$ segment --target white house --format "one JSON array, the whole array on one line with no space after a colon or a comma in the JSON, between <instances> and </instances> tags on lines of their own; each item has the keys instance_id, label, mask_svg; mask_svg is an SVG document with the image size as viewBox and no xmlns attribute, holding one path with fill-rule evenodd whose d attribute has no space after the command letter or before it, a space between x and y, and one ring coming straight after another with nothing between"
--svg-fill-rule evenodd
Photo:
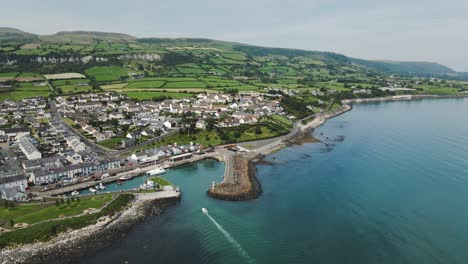
<instances>
[{"instance_id":1,"label":"white house","mask_svg":"<svg viewBox=\"0 0 468 264\"><path fill-rule=\"evenodd\" d=\"M28 137L23 137L19 142L19 146L21 150L25 155L28 160L38 159L42 158L42 155L37 149L31 142Z\"/></svg>"}]
</instances>

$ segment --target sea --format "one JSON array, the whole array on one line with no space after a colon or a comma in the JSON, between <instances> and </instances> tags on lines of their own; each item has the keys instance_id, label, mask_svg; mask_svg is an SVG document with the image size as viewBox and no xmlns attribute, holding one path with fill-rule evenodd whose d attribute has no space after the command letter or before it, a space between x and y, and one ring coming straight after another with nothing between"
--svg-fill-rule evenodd
<instances>
[{"instance_id":1,"label":"sea","mask_svg":"<svg viewBox=\"0 0 468 264\"><path fill-rule=\"evenodd\" d=\"M409 101L355 104L352 111L331 119L311 134L321 142L296 144L268 156L271 165L257 165L257 175L264 191L257 200L237 202L215 200L207 196L206 192L213 182L221 182L225 164L209 160L170 169L163 176L180 187L183 194L179 204L166 209L163 214L148 217L144 222L136 225L123 237L108 247L81 258L80 263L224 263L318 263L322 264L341 263L390 263L468 263L468 97ZM138 187L145 179L137 178L121 186L108 185L108 189ZM203 213L201 208L207 208L208 214Z\"/></svg>"}]
</instances>

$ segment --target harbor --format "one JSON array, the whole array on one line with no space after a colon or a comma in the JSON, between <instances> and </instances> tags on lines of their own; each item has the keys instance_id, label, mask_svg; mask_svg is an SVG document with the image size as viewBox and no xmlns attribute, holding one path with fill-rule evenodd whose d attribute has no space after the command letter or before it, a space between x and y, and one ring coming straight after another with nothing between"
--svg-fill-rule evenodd
<instances>
[{"instance_id":1,"label":"harbor","mask_svg":"<svg viewBox=\"0 0 468 264\"><path fill-rule=\"evenodd\" d=\"M219 154L216 152L207 153L194 155L189 158L181 160L166 161L156 164L149 165L135 164L133 166L122 169L114 175L86 182L65 186L55 189L43 191L37 190L36 194L42 197L49 197L66 194L76 191L80 193L83 190L88 190L102 184L105 186L112 183L127 181L144 176L149 176L148 172L160 169L168 169L189 163L195 162L206 159L214 159L219 160ZM105 192L110 192L107 188L102 191ZM133 188L139 188L137 186Z\"/></svg>"}]
</instances>

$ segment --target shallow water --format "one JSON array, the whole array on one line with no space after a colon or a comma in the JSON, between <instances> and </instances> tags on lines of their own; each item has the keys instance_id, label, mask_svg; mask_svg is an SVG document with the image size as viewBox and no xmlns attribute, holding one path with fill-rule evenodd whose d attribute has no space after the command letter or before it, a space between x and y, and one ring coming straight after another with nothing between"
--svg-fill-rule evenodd
<instances>
[{"instance_id":1,"label":"shallow water","mask_svg":"<svg viewBox=\"0 0 468 264\"><path fill-rule=\"evenodd\" d=\"M204 161L169 170L164 176L181 188L183 195L181 202L160 216L153 216L131 230L124 239L115 242L113 246L82 259L82 263L198 263L466 263L468 253L468 99L439 99L429 100L355 105L352 111L330 120L312 134L324 143L307 143L284 149L268 157L274 166L258 165L258 174L264 192L258 200L244 202L227 202L210 199L205 192L213 181L220 181L224 170L224 165L214 161ZM206 206L211 217L221 226L225 233L200 210Z\"/></svg>"}]
</instances>

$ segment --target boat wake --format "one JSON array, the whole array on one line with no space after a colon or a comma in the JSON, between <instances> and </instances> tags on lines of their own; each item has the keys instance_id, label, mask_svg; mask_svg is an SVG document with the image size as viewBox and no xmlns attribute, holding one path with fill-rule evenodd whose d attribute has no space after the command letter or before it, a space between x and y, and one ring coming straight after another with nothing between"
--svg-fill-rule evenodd
<instances>
[{"instance_id":1,"label":"boat wake","mask_svg":"<svg viewBox=\"0 0 468 264\"><path fill-rule=\"evenodd\" d=\"M218 229L234 247L238 250L239 254L247 260L247 263L256 263L255 259L252 258L242 247L230 234L230 233L225 230L208 212L205 208L203 208L203 212L213 223Z\"/></svg>"}]
</instances>

